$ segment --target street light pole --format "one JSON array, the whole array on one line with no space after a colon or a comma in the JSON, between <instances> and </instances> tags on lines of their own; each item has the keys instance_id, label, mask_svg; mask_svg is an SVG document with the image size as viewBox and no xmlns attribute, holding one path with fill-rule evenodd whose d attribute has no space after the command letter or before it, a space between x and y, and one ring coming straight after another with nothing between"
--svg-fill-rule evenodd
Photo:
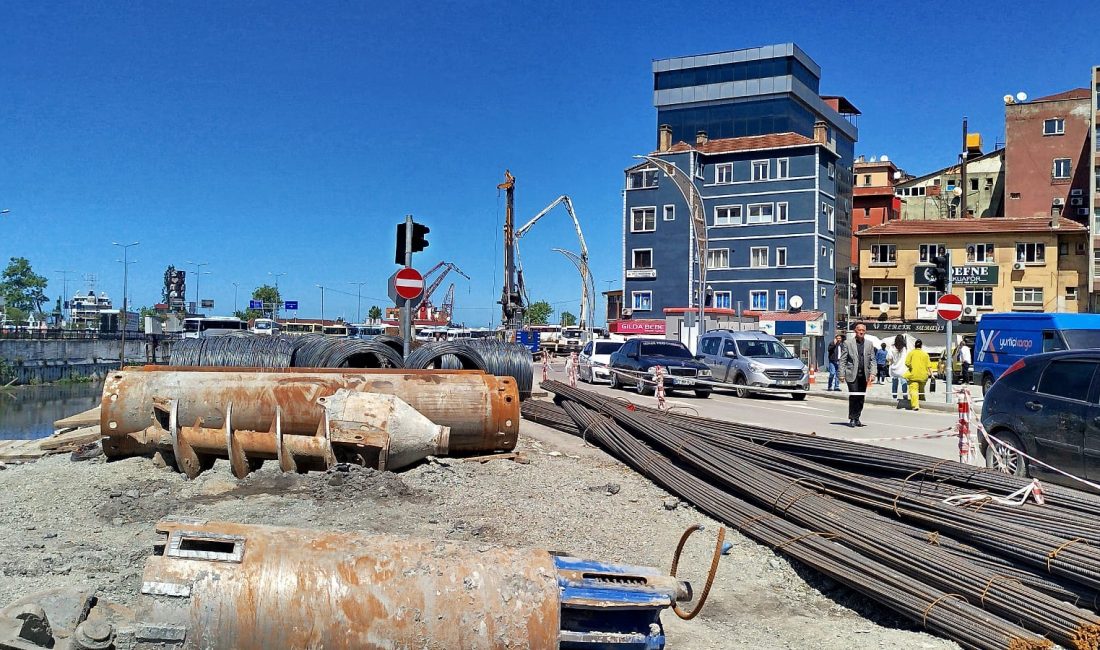
<instances>
[{"instance_id":1,"label":"street light pole","mask_svg":"<svg viewBox=\"0 0 1100 650\"><path fill-rule=\"evenodd\" d=\"M272 311L272 319L276 321L278 320L278 314L282 301L281 294L279 291L279 277L288 274L285 272L277 272L279 273L268 272L268 276L274 276L276 294L276 299Z\"/></svg>"},{"instance_id":2,"label":"street light pole","mask_svg":"<svg viewBox=\"0 0 1100 650\"><path fill-rule=\"evenodd\" d=\"M135 242L128 244L121 244L117 242L112 242L114 246L118 246L122 248L124 252L124 257L122 261L124 265L124 285L123 292L122 309L120 317L120 326L121 332L120 341L119 364L120 370L123 366L125 361L125 347L128 309L128 267L130 262L128 259L128 249L139 244L141 242Z\"/></svg>"},{"instance_id":3,"label":"street light pole","mask_svg":"<svg viewBox=\"0 0 1100 650\"><path fill-rule=\"evenodd\" d=\"M64 305L69 299L67 284L68 273L76 273L76 271L68 270L57 270L54 272L62 274L63 278L63 290L61 310L61 315L64 323L68 323L68 320L64 319Z\"/></svg>"},{"instance_id":4,"label":"street light pole","mask_svg":"<svg viewBox=\"0 0 1100 650\"><path fill-rule=\"evenodd\" d=\"M195 313L198 313L201 308L201 295L199 289L200 277L203 272L201 268L209 264L208 262L200 263L196 263L191 261L187 261L186 264L196 266L195 275L195 289L196 287Z\"/></svg>"},{"instance_id":5,"label":"street light pole","mask_svg":"<svg viewBox=\"0 0 1100 650\"><path fill-rule=\"evenodd\" d=\"M234 297L233 310L235 315L238 310L237 307L237 297L239 282L233 282L234 290Z\"/></svg>"},{"instance_id":6,"label":"street light pole","mask_svg":"<svg viewBox=\"0 0 1100 650\"><path fill-rule=\"evenodd\" d=\"M324 293L325 289L322 285L316 284L318 285L314 285L321 290L321 321L322 331L323 333L324 321Z\"/></svg>"},{"instance_id":7,"label":"street light pole","mask_svg":"<svg viewBox=\"0 0 1100 650\"><path fill-rule=\"evenodd\" d=\"M356 323L361 323L361 289L362 285L367 284L367 282L349 282L349 283L357 286L357 314Z\"/></svg>"}]
</instances>

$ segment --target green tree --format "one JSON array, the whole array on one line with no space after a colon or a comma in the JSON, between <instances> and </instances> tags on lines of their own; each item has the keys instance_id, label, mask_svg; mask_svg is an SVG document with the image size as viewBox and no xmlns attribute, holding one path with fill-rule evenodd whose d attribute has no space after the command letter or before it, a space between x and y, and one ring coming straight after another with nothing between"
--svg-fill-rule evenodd
<instances>
[{"instance_id":1,"label":"green tree","mask_svg":"<svg viewBox=\"0 0 1100 650\"><path fill-rule=\"evenodd\" d=\"M543 325L547 324L554 311L553 307L546 301L538 301L529 305L526 314L525 323L531 325Z\"/></svg>"},{"instance_id":2,"label":"green tree","mask_svg":"<svg viewBox=\"0 0 1100 650\"><path fill-rule=\"evenodd\" d=\"M376 305L372 305L368 311L368 318L372 321L377 321L381 319L383 315L382 309Z\"/></svg>"},{"instance_id":3,"label":"green tree","mask_svg":"<svg viewBox=\"0 0 1100 650\"><path fill-rule=\"evenodd\" d=\"M0 278L0 296L5 299L8 318L15 321L14 312L23 312L23 318L29 313L40 313L43 304L49 301L44 292L48 282L46 278L34 273L28 260L23 257L13 257Z\"/></svg>"},{"instance_id":4,"label":"green tree","mask_svg":"<svg viewBox=\"0 0 1100 650\"><path fill-rule=\"evenodd\" d=\"M274 310L273 306L277 305L281 307L283 303L278 289L270 285L264 284L254 290L251 296L252 300L261 301L264 306L263 310L248 309L236 311L234 315L242 320L248 321L258 318L263 318L271 316Z\"/></svg>"},{"instance_id":5,"label":"green tree","mask_svg":"<svg viewBox=\"0 0 1100 650\"><path fill-rule=\"evenodd\" d=\"M566 311L560 313L560 324L564 327L568 327L575 326L577 322L576 316L570 312Z\"/></svg>"}]
</instances>

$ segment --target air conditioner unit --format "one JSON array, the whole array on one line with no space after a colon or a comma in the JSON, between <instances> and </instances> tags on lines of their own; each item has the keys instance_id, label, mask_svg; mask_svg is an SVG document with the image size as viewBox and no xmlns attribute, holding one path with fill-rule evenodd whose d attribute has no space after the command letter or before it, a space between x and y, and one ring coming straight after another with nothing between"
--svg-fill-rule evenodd
<instances>
[{"instance_id":1,"label":"air conditioner unit","mask_svg":"<svg viewBox=\"0 0 1100 650\"><path fill-rule=\"evenodd\" d=\"M1013 270L1017 271L1021 271L1025 269L1025 264L1022 262L1017 262L1013 264Z\"/></svg>"},{"instance_id":2,"label":"air conditioner unit","mask_svg":"<svg viewBox=\"0 0 1100 650\"><path fill-rule=\"evenodd\" d=\"M972 306L965 306L963 310L963 315L968 316L973 316L976 312L976 308Z\"/></svg>"},{"instance_id":3,"label":"air conditioner unit","mask_svg":"<svg viewBox=\"0 0 1100 650\"><path fill-rule=\"evenodd\" d=\"M1064 199L1065 198L1057 197L1052 200L1052 205L1055 206L1060 206L1064 205Z\"/></svg>"},{"instance_id":4,"label":"air conditioner unit","mask_svg":"<svg viewBox=\"0 0 1100 650\"><path fill-rule=\"evenodd\" d=\"M1083 199L1081 198L1072 198L1070 204L1073 206L1079 206L1083 205Z\"/></svg>"},{"instance_id":5,"label":"air conditioner unit","mask_svg":"<svg viewBox=\"0 0 1100 650\"><path fill-rule=\"evenodd\" d=\"M1083 189L1078 188L1076 189L1071 189L1070 194L1072 196L1081 196L1083 193Z\"/></svg>"}]
</instances>

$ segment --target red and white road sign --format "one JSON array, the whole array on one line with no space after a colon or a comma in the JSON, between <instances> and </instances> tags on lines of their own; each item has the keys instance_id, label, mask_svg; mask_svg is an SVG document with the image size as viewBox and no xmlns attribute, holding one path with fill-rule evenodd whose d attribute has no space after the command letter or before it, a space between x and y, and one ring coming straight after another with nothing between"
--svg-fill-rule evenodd
<instances>
[{"instance_id":1,"label":"red and white road sign","mask_svg":"<svg viewBox=\"0 0 1100 650\"><path fill-rule=\"evenodd\" d=\"M956 320L961 316L963 309L963 304L961 299L957 296L953 294L945 294L937 300L937 312L940 318L947 320Z\"/></svg>"},{"instance_id":2,"label":"red and white road sign","mask_svg":"<svg viewBox=\"0 0 1100 650\"><path fill-rule=\"evenodd\" d=\"M414 299L420 295L424 288L424 280L422 275L414 268L402 268L395 273L394 278L394 285L395 291L399 297L409 300Z\"/></svg>"}]
</instances>

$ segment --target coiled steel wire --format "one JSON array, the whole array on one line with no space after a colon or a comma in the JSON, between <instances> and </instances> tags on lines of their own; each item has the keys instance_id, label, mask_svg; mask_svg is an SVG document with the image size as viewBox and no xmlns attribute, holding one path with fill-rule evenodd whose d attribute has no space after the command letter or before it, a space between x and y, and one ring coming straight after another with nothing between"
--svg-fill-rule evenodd
<instances>
[{"instance_id":1,"label":"coiled steel wire","mask_svg":"<svg viewBox=\"0 0 1100 650\"><path fill-rule=\"evenodd\" d=\"M429 342L412 351L405 359L405 367L412 369L442 368L443 356L451 355L459 361L462 369L487 371L486 362L479 352L465 343L445 342Z\"/></svg>"},{"instance_id":2,"label":"coiled steel wire","mask_svg":"<svg viewBox=\"0 0 1100 650\"><path fill-rule=\"evenodd\" d=\"M400 354L395 351L388 345L371 340L349 339L334 339L327 347L319 367L334 368L404 368L405 364Z\"/></svg>"},{"instance_id":3,"label":"coiled steel wire","mask_svg":"<svg viewBox=\"0 0 1100 650\"><path fill-rule=\"evenodd\" d=\"M497 376L509 376L515 379L521 400L529 398L532 390L534 373L533 366L533 358L529 349L522 344L491 339L468 339L461 342L479 352L485 361L487 372Z\"/></svg>"}]
</instances>

